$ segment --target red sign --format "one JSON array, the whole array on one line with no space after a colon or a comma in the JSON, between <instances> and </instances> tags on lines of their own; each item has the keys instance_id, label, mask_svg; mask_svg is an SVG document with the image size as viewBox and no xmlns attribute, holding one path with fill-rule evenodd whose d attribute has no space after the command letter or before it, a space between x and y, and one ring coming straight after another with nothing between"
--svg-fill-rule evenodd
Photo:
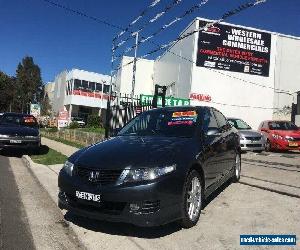
<instances>
[{"instance_id":1,"label":"red sign","mask_svg":"<svg viewBox=\"0 0 300 250\"><path fill-rule=\"evenodd\" d=\"M59 114L58 120L68 120L69 119L69 115L68 111L60 111Z\"/></svg>"},{"instance_id":2,"label":"red sign","mask_svg":"<svg viewBox=\"0 0 300 250\"><path fill-rule=\"evenodd\" d=\"M190 93L189 97L191 100L195 100L207 102L211 102L212 99L210 95L204 94Z\"/></svg>"}]
</instances>

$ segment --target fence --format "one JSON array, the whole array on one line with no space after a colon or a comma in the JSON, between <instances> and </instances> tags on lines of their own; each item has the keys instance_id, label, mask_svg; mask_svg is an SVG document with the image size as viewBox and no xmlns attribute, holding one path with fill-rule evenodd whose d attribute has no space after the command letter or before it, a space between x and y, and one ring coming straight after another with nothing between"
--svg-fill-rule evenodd
<instances>
[{"instance_id":1,"label":"fence","mask_svg":"<svg viewBox=\"0 0 300 250\"><path fill-rule=\"evenodd\" d=\"M84 146L88 146L88 145L96 143L103 140L104 138L104 134L103 134L88 132L81 131L77 129L62 129L56 132L52 132L45 130L41 131L41 134L48 137L56 139L62 139L80 144Z\"/></svg>"},{"instance_id":2,"label":"fence","mask_svg":"<svg viewBox=\"0 0 300 250\"><path fill-rule=\"evenodd\" d=\"M116 128L117 129L123 127L126 123L139 114L147 110L148 110L152 109L152 105L151 103L143 104L140 102L140 97L138 96L134 96L133 98L128 95L120 96L122 95L118 96L114 96L114 100L110 106L109 112L107 112L108 117L107 118L107 128L106 135L107 137L112 136Z\"/></svg>"}]
</instances>

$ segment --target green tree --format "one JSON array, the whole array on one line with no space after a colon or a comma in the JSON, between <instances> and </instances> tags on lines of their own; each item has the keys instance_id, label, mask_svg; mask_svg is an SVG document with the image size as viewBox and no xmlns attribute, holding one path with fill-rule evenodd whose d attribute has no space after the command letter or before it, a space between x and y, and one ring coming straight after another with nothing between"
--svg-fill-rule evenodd
<instances>
[{"instance_id":1,"label":"green tree","mask_svg":"<svg viewBox=\"0 0 300 250\"><path fill-rule=\"evenodd\" d=\"M42 95L41 97L42 84L41 71L39 66L35 64L32 57L27 56L23 58L21 63L19 63L16 72L16 81L17 85L16 98L18 107L22 113L23 112L29 111L29 103L36 103L41 101Z\"/></svg>"},{"instance_id":2,"label":"green tree","mask_svg":"<svg viewBox=\"0 0 300 250\"><path fill-rule=\"evenodd\" d=\"M14 106L14 100L16 88L15 83L15 78L13 77L11 77L0 71L0 112L5 112L12 111Z\"/></svg>"},{"instance_id":3,"label":"green tree","mask_svg":"<svg viewBox=\"0 0 300 250\"><path fill-rule=\"evenodd\" d=\"M45 95L44 93L44 98L40 101L41 107L41 115L46 116L50 115L51 114L52 106L51 106L49 98L47 92Z\"/></svg>"}]
</instances>

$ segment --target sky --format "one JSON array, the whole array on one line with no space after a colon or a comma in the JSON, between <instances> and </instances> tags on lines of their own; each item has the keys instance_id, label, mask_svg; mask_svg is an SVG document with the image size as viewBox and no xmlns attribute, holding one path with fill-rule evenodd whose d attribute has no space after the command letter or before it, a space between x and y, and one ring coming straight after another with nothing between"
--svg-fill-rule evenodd
<instances>
[{"instance_id":1,"label":"sky","mask_svg":"<svg viewBox=\"0 0 300 250\"><path fill-rule=\"evenodd\" d=\"M54 6L43 0L0 0L0 70L11 76L15 75L17 66L24 56L31 56L41 69L43 82L53 81L56 75L62 71L76 68L110 75L111 67L111 55L112 39L120 30L75 14ZM226 22L300 37L300 0L267 0L266 2L243 11L227 19ZM52 1L106 21L117 26L125 27L147 7L154 0L50 0ZM237 7L241 4L255 0L209 0L205 5L173 26L156 36L152 41L158 44L162 44L174 40L187 25L197 16L212 19L218 19L226 12ZM183 0L157 21L147 26L140 35L145 37L179 16L194 5L200 2L200 0ZM133 32L172 2L174 0L161 0L161 2L147 12L143 19L140 19L138 23L131 28ZM138 50L139 57L156 47L150 43L144 43ZM122 53L124 49L133 44L133 38L115 53ZM161 53L157 53L148 59L156 58ZM132 56L132 52L127 55ZM123 38L127 37L126 33Z\"/></svg>"}]
</instances>

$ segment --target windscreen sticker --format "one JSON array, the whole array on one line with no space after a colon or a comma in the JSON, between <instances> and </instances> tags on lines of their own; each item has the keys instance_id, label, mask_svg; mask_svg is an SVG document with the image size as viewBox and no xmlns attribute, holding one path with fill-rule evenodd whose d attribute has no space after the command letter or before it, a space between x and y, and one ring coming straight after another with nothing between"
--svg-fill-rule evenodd
<instances>
[{"instance_id":1,"label":"windscreen sticker","mask_svg":"<svg viewBox=\"0 0 300 250\"><path fill-rule=\"evenodd\" d=\"M180 120L176 121L172 121L168 122L168 126L181 125L193 125L194 122L191 120Z\"/></svg>"},{"instance_id":2,"label":"windscreen sticker","mask_svg":"<svg viewBox=\"0 0 300 250\"><path fill-rule=\"evenodd\" d=\"M178 117L196 117L197 115L196 111L192 110L193 111L185 111L173 112L172 116L173 118Z\"/></svg>"}]
</instances>

